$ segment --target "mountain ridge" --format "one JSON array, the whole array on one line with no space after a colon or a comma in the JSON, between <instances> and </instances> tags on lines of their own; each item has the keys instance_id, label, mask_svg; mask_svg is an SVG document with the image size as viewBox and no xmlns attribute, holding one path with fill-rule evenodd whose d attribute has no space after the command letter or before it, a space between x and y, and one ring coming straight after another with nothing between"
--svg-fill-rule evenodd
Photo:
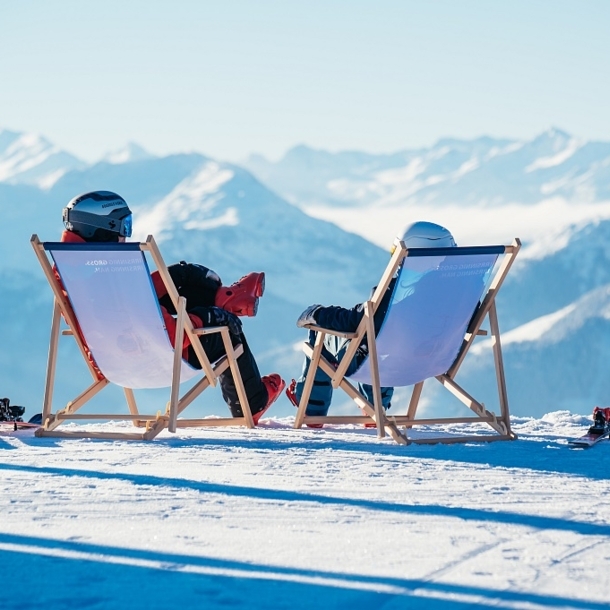
<instances>
[{"instance_id":1,"label":"mountain ridge","mask_svg":"<svg viewBox=\"0 0 610 610\"><path fill-rule=\"evenodd\" d=\"M300 145L291 149L277 162L268 162L259 154L245 160L243 165L289 200L305 209L309 206L336 206L387 205L401 201L405 204L461 204L495 205L512 202L533 203L549 196L560 196L570 200L600 201L610 199L610 142L583 141L557 128L551 128L530 140L516 140L486 136L470 139L442 138L430 147L377 155L355 151L331 153Z\"/></svg>"}]
</instances>

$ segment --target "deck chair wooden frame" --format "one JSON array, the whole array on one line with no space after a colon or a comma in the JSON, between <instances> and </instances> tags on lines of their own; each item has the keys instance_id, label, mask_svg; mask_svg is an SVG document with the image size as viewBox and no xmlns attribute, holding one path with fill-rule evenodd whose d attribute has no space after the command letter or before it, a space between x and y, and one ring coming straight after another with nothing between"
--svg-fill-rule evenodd
<instances>
[{"instance_id":1,"label":"deck chair wooden frame","mask_svg":"<svg viewBox=\"0 0 610 610\"><path fill-rule=\"evenodd\" d=\"M471 320L457 355L449 370L434 378L439 382L465 405L475 413L473 417L417 418L417 411L425 380L415 383L406 414L387 416L382 406L376 343L373 316L392 279L409 253L403 241L396 240L394 253L371 299L364 304L364 315L356 331L352 333L338 332L315 325L305 325L307 329L317 331L316 340L313 346L306 342L303 348L305 353L311 360L294 424L295 429L305 424L362 424L375 422L379 438L389 434L398 444L452 443L476 441L515 440L516 436L511 430L509 408L495 299L521 247L520 239L515 239L511 245L503 246L503 257L496 266L494 275L485 294ZM500 409L499 415L490 411L457 383L455 378L476 337L488 334L481 327L487 317L489 321ZM330 377L333 389L342 388L366 415L306 416L306 409L313 386L315 374L318 366ZM408 431L416 425L437 425L474 422L487 423L496 433L488 435L441 436L432 438L411 438ZM368 345L368 363L370 367L374 402L370 403L346 377L346 371L360 344L365 337ZM351 339L350 345L338 366L334 366L321 354L326 334Z\"/></svg>"},{"instance_id":2,"label":"deck chair wooden frame","mask_svg":"<svg viewBox=\"0 0 610 610\"><path fill-rule=\"evenodd\" d=\"M78 321L70 302L58 282L46 250L53 245L41 242L34 234L30 241L54 295L54 301L42 415L43 426L36 431L36 436L137 440L151 440L166 428L173 433L180 427L233 426L243 426L254 428L253 418L236 359L243 353L243 345L232 346L227 326L195 328L186 312L186 299L179 295L154 239L150 235L138 248L150 254L177 312L177 319L172 378L169 401L164 412L153 415L140 412L132 388L123 387L129 413L77 413L87 402L111 383L96 368L87 356L87 347L78 330ZM59 339L60 335L70 335L75 340L93 379L91 384L63 408L53 413L52 407ZM227 368L231 370L244 415L240 417L205 418L187 419L179 416L207 387L216 386L218 378ZM64 422L81 420L131 420L136 428L145 428L142 432L129 433L90 431L64 431L56 429ZM181 397L179 393L181 358L184 333L188 336L201 366L203 377ZM215 362L211 363L197 337L213 333L220 333L227 353ZM67 327L62 331L62 317Z\"/></svg>"}]
</instances>

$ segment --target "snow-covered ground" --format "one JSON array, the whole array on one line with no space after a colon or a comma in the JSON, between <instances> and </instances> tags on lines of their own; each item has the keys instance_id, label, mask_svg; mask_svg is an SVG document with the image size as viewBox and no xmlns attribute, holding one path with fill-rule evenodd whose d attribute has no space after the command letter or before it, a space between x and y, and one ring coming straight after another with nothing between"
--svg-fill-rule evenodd
<instances>
[{"instance_id":1,"label":"snow-covered ground","mask_svg":"<svg viewBox=\"0 0 610 610\"><path fill-rule=\"evenodd\" d=\"M0 608L207 608L438 608L454 610L470 607L608 609L610 593L610 441L589 450L568 448L567 439L583 433L589 422L587 417L560 411L539 419L515 418L518 441L459 445L396 445L390 439L378 440L374 431L353 427L293 430L290 419L265 419L257 430L211 428L164 433L151 443L35 438L30 430L1 435L0 488L0 550L4 575ZM98 424L106 429L122 424Z\"/></svg>"}]
</instances>

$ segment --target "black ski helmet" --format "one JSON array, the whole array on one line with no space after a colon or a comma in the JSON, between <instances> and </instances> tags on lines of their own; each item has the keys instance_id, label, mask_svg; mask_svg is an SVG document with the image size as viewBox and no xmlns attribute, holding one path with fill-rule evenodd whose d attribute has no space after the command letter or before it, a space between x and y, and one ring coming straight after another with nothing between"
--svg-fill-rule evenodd
<instances>
[{"instance_id":1,"label":"black ski helmet","mask_svg":"<svg viewBox=\"0 0 610 610\"><path fill-rule=\"evenodd\" d=\"M132 230L132 213L124 199L116 193L108 191L93 191L78 196L72 199L63 210L63 219L66 229L77 234L85 240L98 241L117 241L119 236L130 237Z\"/></svg>"}]
</instances>

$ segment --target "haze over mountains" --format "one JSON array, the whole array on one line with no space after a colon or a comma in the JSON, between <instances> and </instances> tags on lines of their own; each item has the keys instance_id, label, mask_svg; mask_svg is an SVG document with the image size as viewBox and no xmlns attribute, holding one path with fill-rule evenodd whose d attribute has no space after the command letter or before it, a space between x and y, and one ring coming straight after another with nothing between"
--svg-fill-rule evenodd
<instances>
[{"instance_id":1,"label":"haze over mountains","mask_svg":"<svg viewBox=\"0 0 610 610\"><path fill-rule=\"evenodd\" d=\"M532 242L565 229L569 224L610 216L610 143L584 141L557 129L550 129L529 142L483 137L472 140L442 139L430 148L402 151L386 155L355 152L331 153L297 145L275 164L256 154L245 161L244 165L271 188L312 215L335 222L344 228L362 235L383 247L393 238L396 226L405 226L405 218L425 216L430 220L447 225L455 233L459 243L481 243L489 240L506 241L517 235ZM372 223L367 219L374 210L376 222Z\"/></svg>"},{"instance_id":2,"label":"haze over mountains","mask_svg":"<svg viewBox=\"0 0 610 610\"><path fill-rule=\"evenodd\" d=\"M517 414L537 416L561 408L585 413L610 399L610 389L606 372L610 350L610 270L610 143L582 141L554 128L527 143L487 137L469 141L446 139L429 148L384 155L355 152L329 153L299 145L275 163L254 155L240 166L221 162L196 153L154 157L134 143L94 164L85 163L38 136L0 130L0 201L4 229L0 249L0 284L4 293L0 337L5 347L0 358L0 393L36 412L41 401L52 299L27 240L34 231L44 240L57 240L61 230L61 208L75 195L93 189L115 190L125 197L135 212L136 239L153 232L168 263L183 259L205 263L215 269L228 284L252 269L267 272L267 290L256 319L245 321L246 331L263 373L278 369L286 377L298 375L302 355L292 346L304 336L293 324L300 310L314 302L349 305L365 299L384 268L391 239L410 221L424 219L443 223L453 231L460 245L524 239L525 247L499 298L501 328L506 331L505 356L511 409ZM468 389L493 405L496 401L492 365L482 341L479 359L464 367L462 380ZM59 364L60 387L68 400L80 389ZM428 402L438 408L451 408L432 393ZM292 413L285 400L274 407L280 415Z\"/></svg>"}]
</instances>

